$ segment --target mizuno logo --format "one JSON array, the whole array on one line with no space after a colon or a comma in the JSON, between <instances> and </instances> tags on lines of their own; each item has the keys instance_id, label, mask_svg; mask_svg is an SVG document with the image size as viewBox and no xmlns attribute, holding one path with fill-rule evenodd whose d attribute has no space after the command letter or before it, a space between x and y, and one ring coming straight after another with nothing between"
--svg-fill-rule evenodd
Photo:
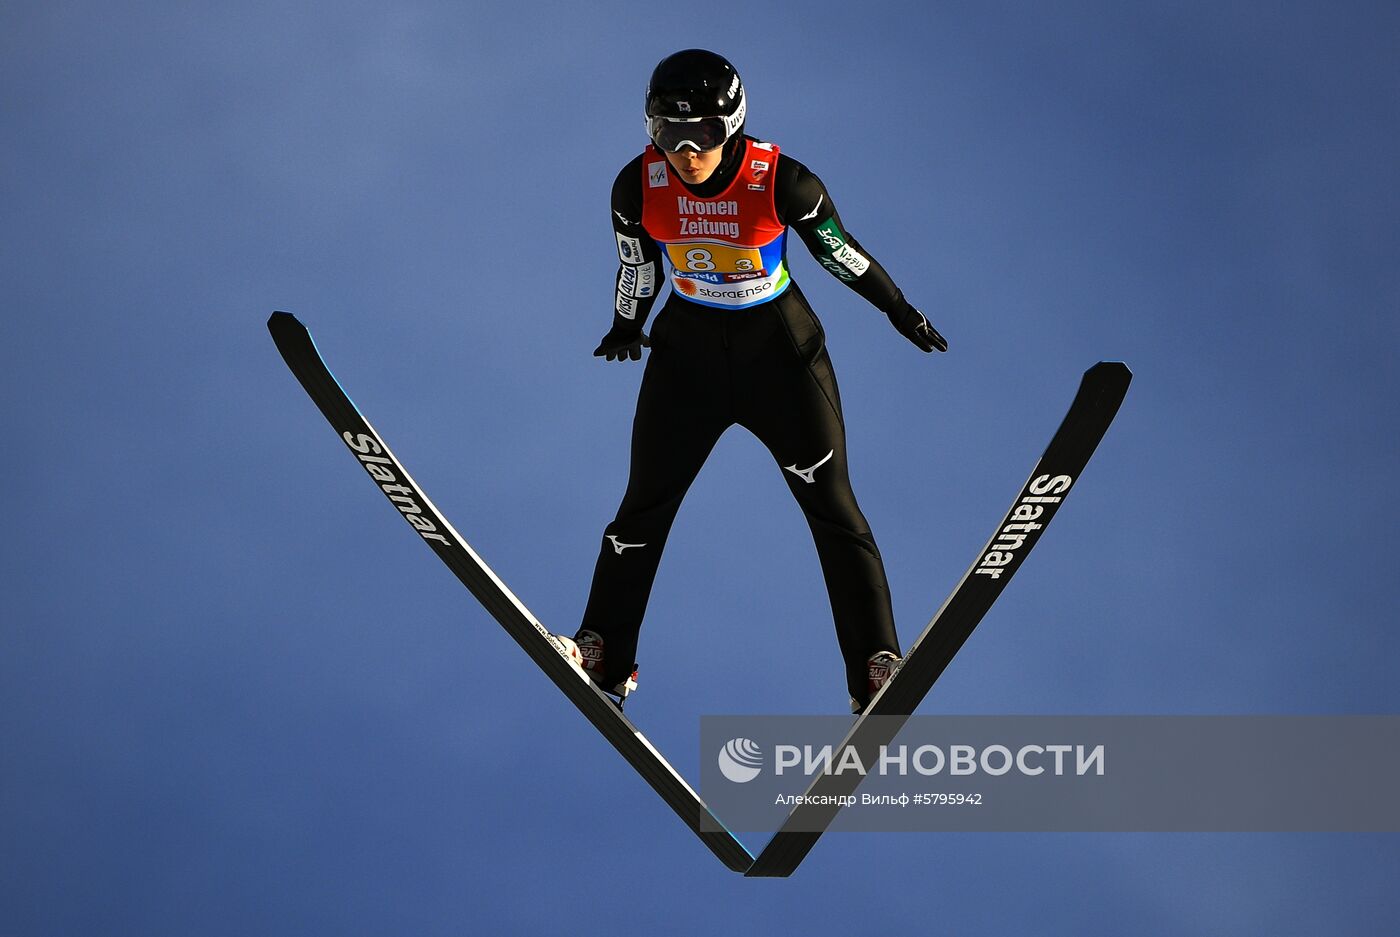
<instances>
[{"instance_id":1,"label":"mizuno logo","mask_svg":"<svg viewBox=\"0 0 1400 937\"><path fill-rule=\"evenodd\" d=\"M632 221L621 214L614 209L613 213L624 226L630 227L634 224Z\"/></svg>"},{"instance_id":2,"label":"mizuno logo","mask_svg":"<svg viewBox=\"0 0 1400 937\"><path fill-rule=\"evenodd\" d=\"M818 202L810 212L800 218L799 221L805 221L814 219L816 217L818 210L824 199L824 193L819 198Z\"/></svg>"},{"instance_id":3,"label":"mizuno logo","mask_svg":"<svg viewBox=\"0 0 1400 937\"><path fill-rule=\"evenodd\" d=\"M620 555L628 548L641 548L647 545L644 543L638 543L634 544L621 542L615 535L607 535L607 539L612 543L616 553Z\"/></svg>"},{"instance_id":4,"label":"mizuno logo","mask_svg":"<svg viewBox=\"0 0 1400 937\"><path fill-rule=\"evenodd\" d=\"M806 483L811 484L815 483L814 472L834 456L834 449L824 457L808 468L804 469L799 469L796 465L784 466L784 469L794 474L803 479Z\"/></svg>"}]
</instances>

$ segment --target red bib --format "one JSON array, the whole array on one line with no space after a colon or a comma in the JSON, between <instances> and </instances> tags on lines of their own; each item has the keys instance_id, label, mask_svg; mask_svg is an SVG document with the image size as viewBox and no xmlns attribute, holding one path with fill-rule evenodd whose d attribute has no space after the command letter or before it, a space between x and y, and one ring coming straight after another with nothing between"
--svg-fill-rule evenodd
<instances>
[{"instance_id":1,"label":"red bib","mask_svg":"<svg viewBox=\"0 0 1400 937\"><path fill-rule=\"evenodd\" d=\"M671 265L671 288L690 301L720 308L743 308L771 300L785 290L791 281L784 262L786 228L777 217L772 188L779 150L777 145L746 140L740 169L728 187L713 198L699 199L687 188L659 150L650 145L643 157L643 225L648 234L664 248Z\"/></svg>"}]
</instances>

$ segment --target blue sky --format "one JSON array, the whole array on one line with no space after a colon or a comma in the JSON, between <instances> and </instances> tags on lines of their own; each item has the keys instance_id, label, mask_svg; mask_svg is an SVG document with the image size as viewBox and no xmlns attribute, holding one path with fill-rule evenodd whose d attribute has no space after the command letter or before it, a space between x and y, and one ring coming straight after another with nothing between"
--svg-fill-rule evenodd
<instances>
[{"instance_id":1,"label":"blue sky","mask_svg":"<svg viewBox=\"0 0 1400 937\"><path fill-rule=\"evenodd\" d=\"M600 533L622 493L638 368L602 364L588 355L609 322L614 253L606 211L611 177L643 145L642 88L656 60L688 45L722 50L746 78L752 133L776 141L823 177L848 225L951 341L947 356L924 357L799 250L792 266L825 324L847 414L855 486L885 555L903 638L915 636L992 531L1092 362L1121 358L1137 375L1118 422L1034 556L924 703L925 713L1396 713L1397 612L1387 510L1399 463L1400 9L1384 3L754 4L734 9L616 5L53 3L0 8L0 273L5 305L0 371L12 490L0 549L7 601L0 671L0 932L20 934L592 933L847 932L866 923L930 933L1360 933L1395 925L1394 835L839 835L823 840L791 881L745 881L724 871L528 662L364 480L277 357L263 323L279 307L306 321L338 375L441 508L542 620L571 632L581 611ZM632 717L694 778L700 714L836 712L846 702L825 597L805 525L763 448L736 429L724 438L681 511L652 601Z\"/></svg>"}]
</instances>

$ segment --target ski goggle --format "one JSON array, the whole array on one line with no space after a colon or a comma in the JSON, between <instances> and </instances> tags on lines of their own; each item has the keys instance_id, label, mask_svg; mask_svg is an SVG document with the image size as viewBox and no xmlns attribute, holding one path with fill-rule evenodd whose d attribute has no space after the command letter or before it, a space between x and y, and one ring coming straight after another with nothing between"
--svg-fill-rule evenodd
<instances>
[{"instance_id":1,"label":"ski goggle","mask_svg":"<svg viewBox=\"0 0 1400 937\"><path fill-rule=\"evenodd\" d=\"M648 135L657 147L666 152L676 153L687 147L703 152L722 146L728 138L730 132L725 119L717 116L689 119L678 119L662 117L652 117L647 120Z\"/></svg>"}]
</instances>

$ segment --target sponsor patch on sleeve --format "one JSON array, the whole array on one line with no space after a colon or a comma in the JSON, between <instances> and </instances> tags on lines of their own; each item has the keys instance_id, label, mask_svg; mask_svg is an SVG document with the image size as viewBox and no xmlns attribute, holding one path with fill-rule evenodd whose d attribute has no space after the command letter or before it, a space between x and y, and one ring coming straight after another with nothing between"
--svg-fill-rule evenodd
<instances>
[{"instance_id":1,"label":"sponsor patch on sleeve","mask_svg":"<svg viewBox=\"0 0 1400 937\"><path fill-rule=\"evenodd\" d=\"M834 216L817 227L814 231L825 247L825 252L817 258L828 271L844 281L848 282L856 279L867 271L870 265L870 260L849 245Z\"/></svg>"},{"instance_id":2,"label":"sponsor patch on sleeve","mask_svg":"<svg viewBox=\"0 0 1400 937\"><path fill-rule=\"evenodd\" d=\"M620 272L618 286L619 290L624 296L644 298L653 296L655 289L655 264L651 262L637 266L624 266Z\"/></svg>"},{"instance_id":3,"label":"sponsor patch on sleeve","mask_svg":"<svg viewBox=\"0 0 1400 937\"><path fill-rule=\"evenodd\" d=\"M832 255L840 264L857 277L863 275L870 266L870 260L847 244L845 244Z\"/></svg>"},{"instance_id":4,"label":"sponsor patch on sleeve","mask_svg":"<svg viewBox=\"0 0 1400 937\"><path fill-rule=\"evenodd\" d=\"M616 236L619 257L623 264L636 265L642 263L642 251L640 239L615 232Z\"/></svg>"}]
</instances>

